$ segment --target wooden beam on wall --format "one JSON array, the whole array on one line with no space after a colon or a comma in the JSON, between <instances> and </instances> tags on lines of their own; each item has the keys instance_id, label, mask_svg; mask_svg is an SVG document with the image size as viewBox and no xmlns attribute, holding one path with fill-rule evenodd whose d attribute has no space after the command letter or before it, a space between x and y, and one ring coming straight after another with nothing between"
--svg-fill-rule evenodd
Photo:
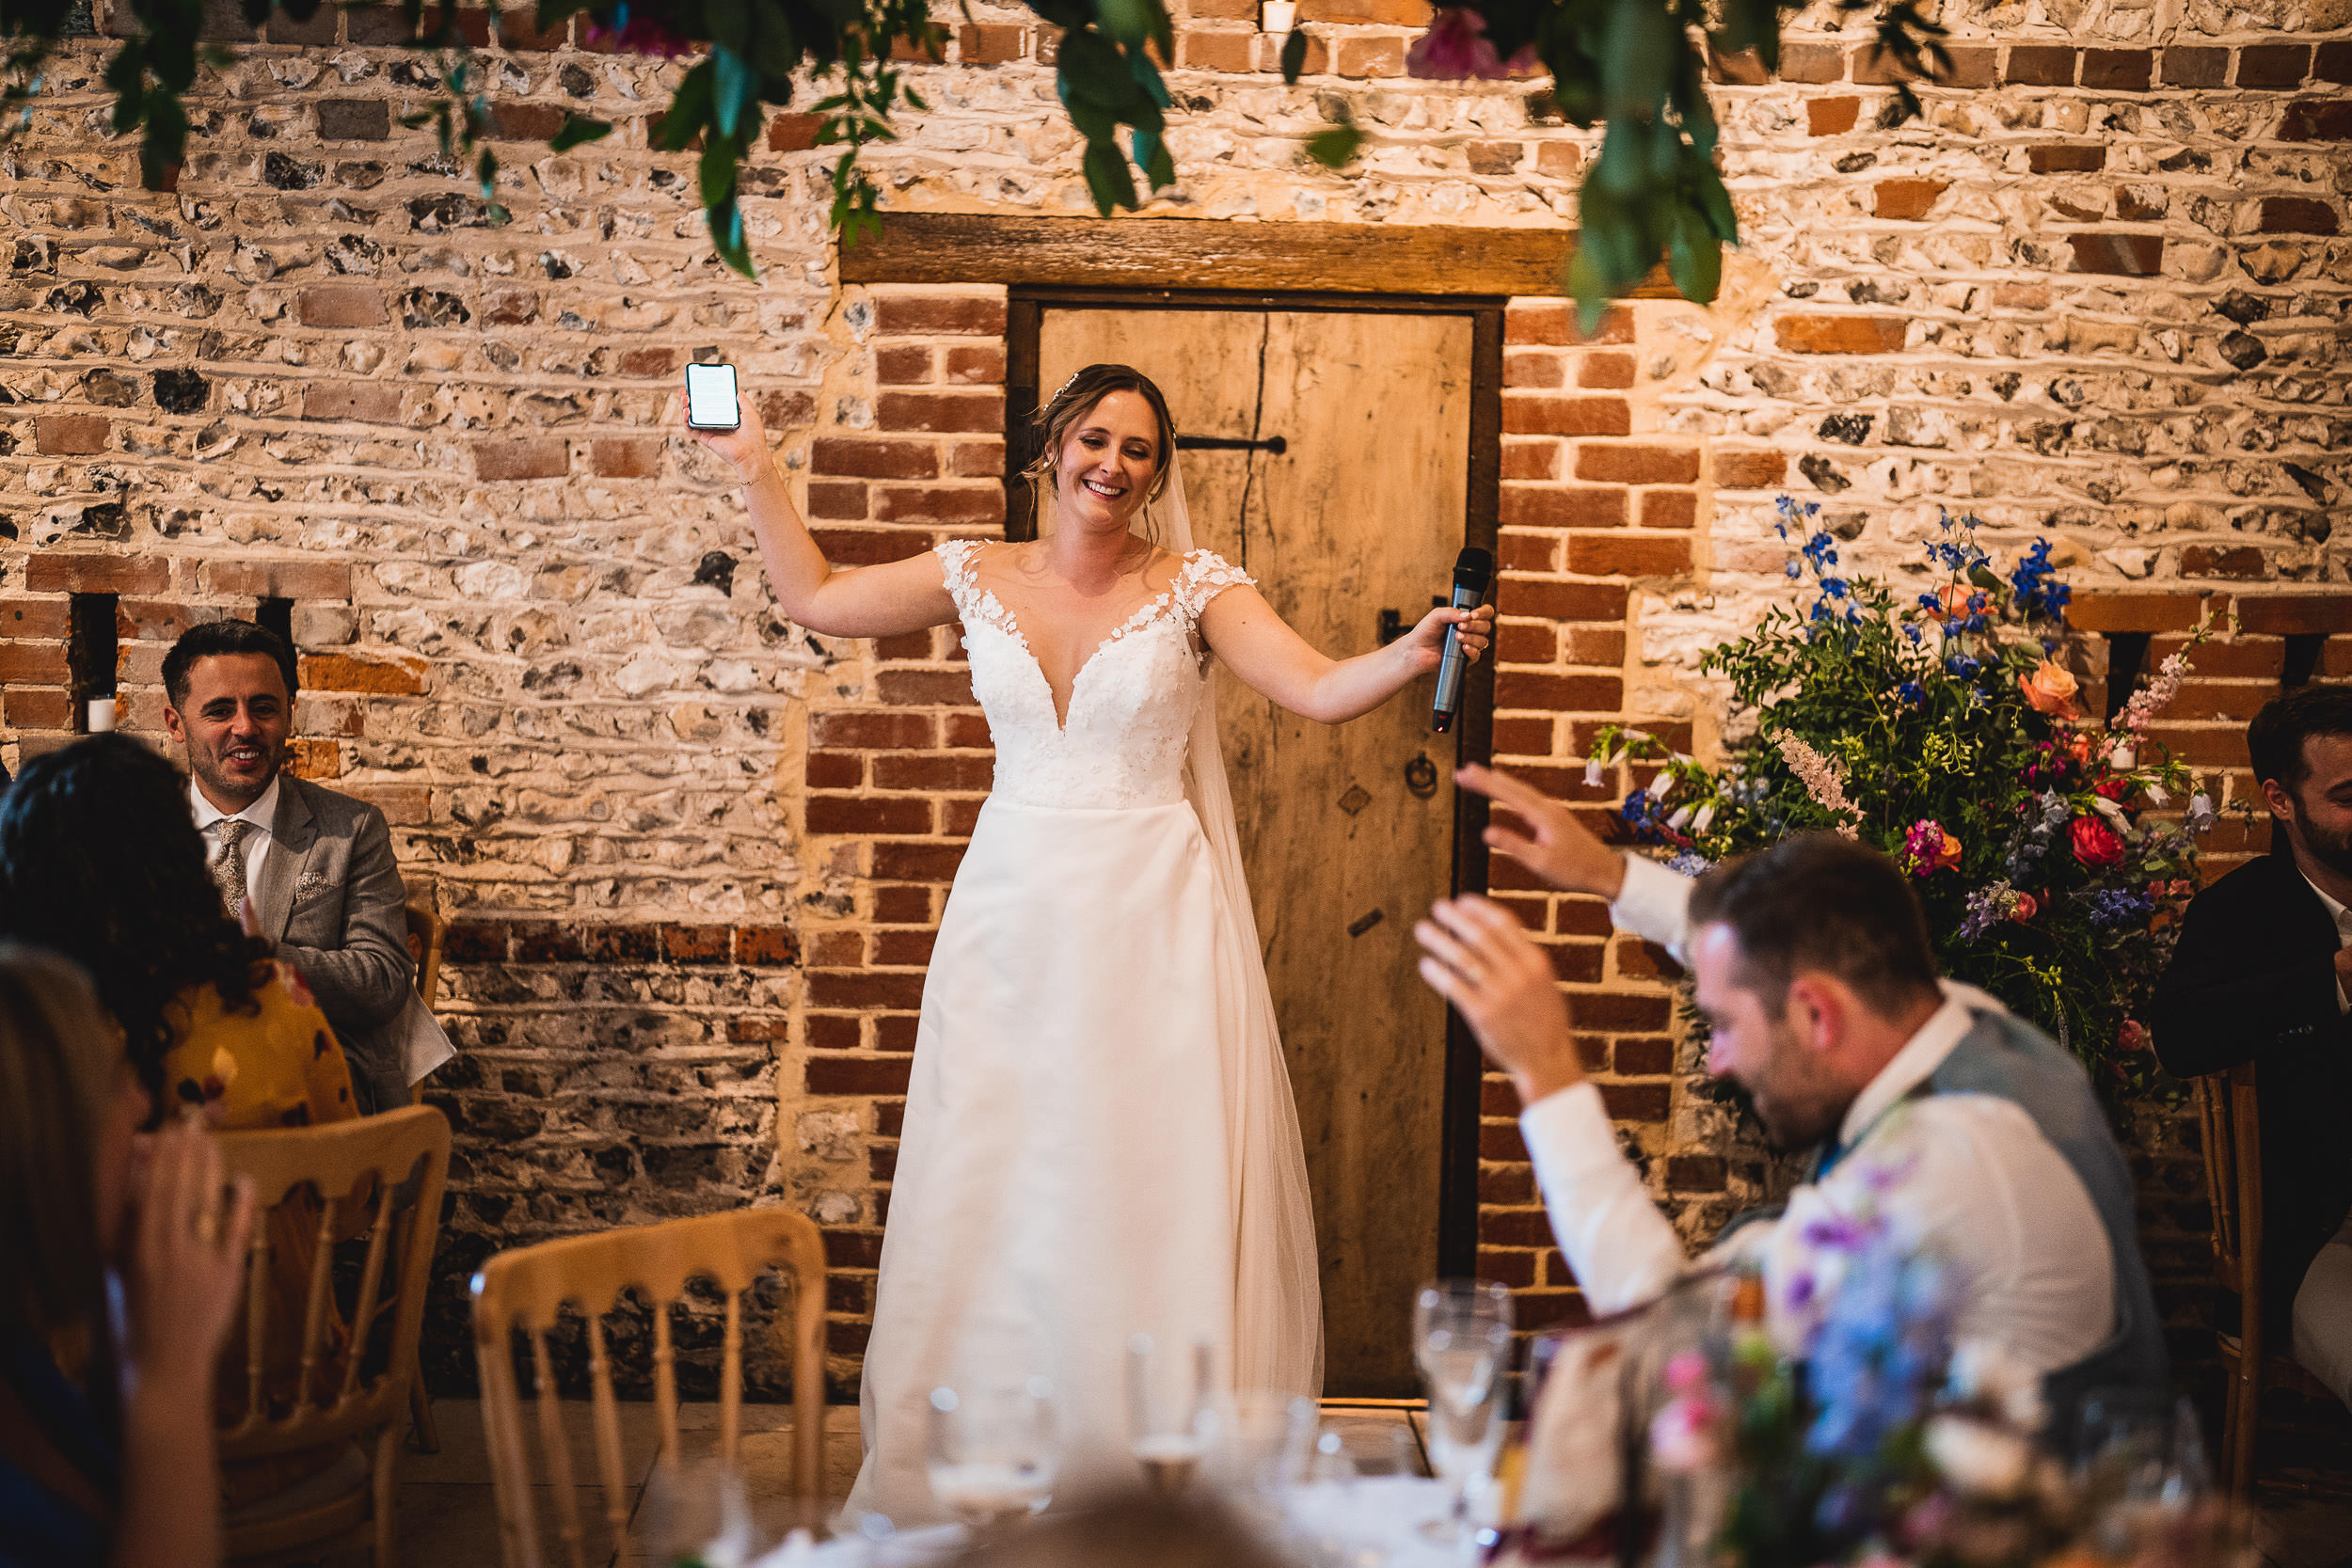
<instances>
[{"instance_id":1,"label":"wooden beam on wall","mask_svg":"<svg viewBox=\"0 0 2352 1568\"><path fill-rule=\"evenodd\" d=\"M991 283L1021 286L1201 290L1303 290L1385 294L1519 296L1559 295L1575 240L1573 230L1133 218L1101 219L906 213L884 214L880 235L840 247L840 277L843 283ZM1661 269L1634 291L1635 297L1676 297Z\"/></svg>"}]
</instances>

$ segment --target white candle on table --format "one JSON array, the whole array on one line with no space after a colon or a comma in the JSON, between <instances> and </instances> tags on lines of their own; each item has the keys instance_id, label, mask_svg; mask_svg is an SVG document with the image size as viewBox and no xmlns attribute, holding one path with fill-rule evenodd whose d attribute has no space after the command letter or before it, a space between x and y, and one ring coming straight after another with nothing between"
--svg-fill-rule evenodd
<instances>
[{"instance_id":1,"label":"white candle on table","mask_svg":"<svg viewBox=\"0 0 2352 1568\"><path fill-rule=\"evenodd\" d=\"M93 734L110 732L115 729L117 717L117 700L112 697L92 697L87 700L87 732Z\"/></svg>"}]
</instances>

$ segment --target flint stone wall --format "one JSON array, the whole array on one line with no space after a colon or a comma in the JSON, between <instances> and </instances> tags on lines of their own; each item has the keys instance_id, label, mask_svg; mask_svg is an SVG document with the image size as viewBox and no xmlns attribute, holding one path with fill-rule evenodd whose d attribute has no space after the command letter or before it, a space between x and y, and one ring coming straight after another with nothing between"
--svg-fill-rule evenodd
<instances>
[{"instance_id":1,"label":"flint stone wall","mask_svg":"<svg viewBox=\"0 0 2352 1568\"><path fill-rule=\"evenodd\" d=\"M439 1386L469 1384L462 1282L490 1250L566 1231L754 1203L793 1203L827 1227L835 1392L854 1388L930 934L990 768L952 633L867 642L815 637L777 615L719 467L664 428L678 368L696 356L738 363L834 558L882 560L1002 525L1003 291L839 288L825 228L829 160L806 114L775 119L746 182L758 285L718 267L692 203L691 156L647 152L646 126L681 70L469 10L500 98L502 226L410 115L434 102L430 61L390 48L390 15L330 8L252 41L225 5L213 12L236 62L199 80L176 194L140 193L134 148L110 136L99 40L66 49L24 132L0 150L0 754L12 764L70 738L100 622L114 633L125 727L160 736L160 654L189 623L279 603L303 651L300 767L386 807L411 886L453 921L441 1011L464 1051L430 1091L459 1130L428 1365ZM2004 543L2052 532L2082 604L2074 662L2098 694L2109 632L2152 632L2159 658L2202 614L2235 614L2173 711L2167 738L2217 778L2244 762L2237 730L2290 666L2352 674L2341 516L2352 241L2344 237L2352 13L2341 0L2253 5L1948 5L1957 81L1903 127L1864 40L1823 8L1796 19L1779 83L1719 87L1726 173L1747 242L1714 309L1644 302L1581 339L1557 301L1516 301L1507 323L1499 757L1600 815L1639 775L1586 789L1578 760L1598 723L1630 718L1702 751L1717 742L1720 704L1695 661L1786 593L1771 498L1820 499L1853 568L1910 574L1940 507L1976 510ZM1415 0L1305 0L1310 78L1286 88L1246 0L1181 3L1171 141L1184 184L1151 211L1201 221L1566 225L1594 136L1563 124L1538 83L1414 84L1401 79ZM1498 884L1554 947L1587 1056L1656 1192L1695 1241L1776 1179L1678 1053L1663 955L1609 932L1599 905L1510 884ZM909 66L932 108L872 160L890 208L1078 214L1077 141L1053 101L1050 33L1023 9L958 12L947 62ZM1521 1288L1528 1325L1573 1320L1581 1305L1543 1226L1505 1083L1486 1085L1481 1268ZM2193 1134L2161 1116L2145 1121L2146 1234L2185 1358L2201 1358L2203 1211ZM1314 168L1300 148L1344 113L1370 139L1348 173ZM609 140L554 157L540 144L573 108L619 121ZM683 1342L691 1382L712 1357L707 1321Z\"/></svg>"}]
</instances>

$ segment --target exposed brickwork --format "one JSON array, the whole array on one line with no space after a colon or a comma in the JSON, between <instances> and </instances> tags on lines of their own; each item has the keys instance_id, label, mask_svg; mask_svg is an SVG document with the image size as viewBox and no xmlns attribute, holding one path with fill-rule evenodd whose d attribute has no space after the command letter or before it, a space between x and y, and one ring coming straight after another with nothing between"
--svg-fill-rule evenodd
<instances>
[{"instance_id":1,"label":"exposed brickwork","mask_svg":"<svg viewBox=\"0 0 2352 1568\"><path fill-rule=\"evenodd\" d=\"M126 191L128 147L92 139L105 103L87 46L69 48L10 158L0 473L0 739L11 764L70 736L65 594L116 593L125 726L159 732L161 650L190 623L288 597L305 658L299 766L384 805L411 880L454 919L442 1009L466 1050L435 1089L461 1127L434 1375L467 1376L459 1285L495 1243L752 1200L795 1203L828 1227L837 1386L862 1351L923 964L993 759L950 631L863 642L811 635L777 615L718 466L662 428L677 368L712 351L736 361L835 562L868 564L1005 524L1002 290L828 288L816 116L773 116L745 187L762 284L720 270L691 211L691 156L649 153L644 114L681 68L586 50L570 21L541 36L521 9L497 23L501 136L539 135L570 105L621 119L614 136L560 159L507 139L503 229L402 119L429 99L389 74L392 12L325 8L199 82L197 135L176 198ZM1926 119L1889 135L1887 62L1801 18L1777 84L1722 62L1724 166L1748 239L1713 312L1661 303L1613 309L1589 340L1559 301L1516 300L1506 315L1498 758L1601 819L1640 771L1585 787L1580 760L1599 722L1630 719L1702 752L1721 740L1695 658L1784 591L1767 513L1778 488L1820 500L1853 561L1902 574L1939 504L1978 509L2005 541L2051 531L2082 597L2075 663L2096 697L2110 631L2152 631L2159 659L2204 611L2234 614L2160 733L2242 797L2240 725L2285 668L2287 638L2326 634L2322 676L2352 678L2352 621L2333 525L2344 494L2345 34L2230 32L2241 17L2094 7L2061 26L1947 7L1958 90L1925 88ZM1177 146L1188 218L1504 225L1573 222L1573 182L1597 139L1565 125L1532 81L1398 90L1419 0L1308 0L1310 92L1285 92L1251 0L1193 0L1179 8ZM1539 929L1576 1004L1581 1045L1657 1194L1696 1241L1774 1177L1679 1057L1664 955L1609 932L1605 910L1498 874L1498 890ZM873 159L894 207L1074 212L1074 143L1046 85L1054 36L1023 8L947 12L950 65L910 67L935 109ZM1521 1288L1530 1325L1577 1313L1498 1079L1486 1085L1480 1266ZM2202 1276L2193 1169L2175 1123L2150 1122L2150 1236L2169 1288ZM1296 146L1341 102L1371 137L1367 161L1344 176L1312 169ZM2214 864L2259 845L2225 823Z\"/></svg>"}]
</instances>

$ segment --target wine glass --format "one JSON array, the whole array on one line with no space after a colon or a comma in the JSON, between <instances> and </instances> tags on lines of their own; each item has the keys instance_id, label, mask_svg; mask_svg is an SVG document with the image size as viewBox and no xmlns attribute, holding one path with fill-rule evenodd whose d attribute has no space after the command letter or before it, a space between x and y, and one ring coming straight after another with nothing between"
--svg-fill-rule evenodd
<instances>
[{"instance_id":1,"label":"wine glass","mask_svg":"<svg viewBox=\"0 0 2352 1568\"><path fill-rule=\"evenodd\" d=\"M927 1442L927 1466L933 1492L940 1503L976 1530L1000 1527L1041 1512L1051 1500L1058 1456L1052 1389L1046 1378L1033 1377L1017 1386L979 1386L961 1392L943 1386L932 1391Z\"/></svg>"},{"instance_id":2,"label":"wine glass","mask_svg":"<svg viewBox=\"0 0 2352 1568\"><path fill-rule=\"evenodd\" d=\"M1213 1345L1206 1339L1197 1341L1192 1349L1190 1385L1180 1398L1162 1386L1168 1379L1154 1376L1154 1342L1149 1335L1136 1334L1128 1346L1128 1402L1131 1448L1152 1491L1169 1497L1184 1492L1217 1437L1219 1425L1213 1374Z\"/></svg>"},{"instance_id":3,"label":"wine glass","mask_svg":"<svg viewBox=\"0 0 2352 1568\"><path fill-rule=\"evenodd\" d=\"M1450 1278L1424 1285L1417 1295L1414 1315L1416 1358L1428 1386L1428 1451L1432 1466L1451 1490L1449 1519L1434 1527L1458 1534L1465 1521L1472 1485L1483 1487L1492 1477L1505 1427L1501 1411L1500 1385L1508 1366L1512 1338L1513 1307L1507 1287L1492 1281Z\"/></svg>"}]
</instances>

